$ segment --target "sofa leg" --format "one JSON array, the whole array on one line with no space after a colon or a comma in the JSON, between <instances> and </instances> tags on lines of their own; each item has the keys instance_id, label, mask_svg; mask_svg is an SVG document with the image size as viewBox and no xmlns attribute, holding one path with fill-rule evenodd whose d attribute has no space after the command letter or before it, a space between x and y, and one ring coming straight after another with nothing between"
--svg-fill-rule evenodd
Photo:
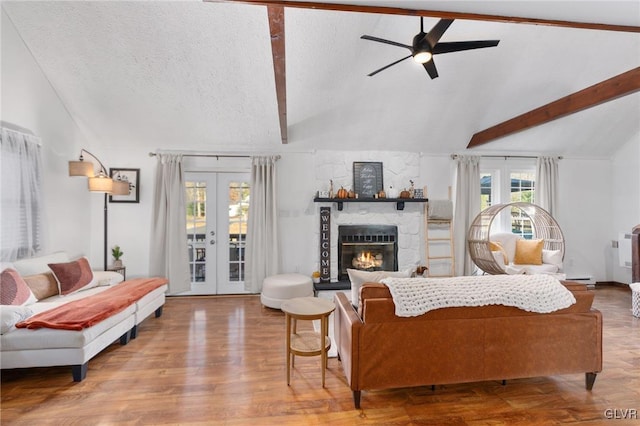
<instances>
[{"instance_id":1,"label":"sofa leg","mask_svg":"<svg viewBox=\"0 0 640 426\"><path fill-rule=\"evenodd\" d=\"M354 403L356 409L360 409L361 391L359 390L357 391L353 391L353 395Z\"/></svg>"},{"instance_id":2,"label":"sofa leg","mask_svg":"<svg viewBox=\"0 0 640 426\"><path fill-rule=\"evenodd\" d=\"M502 380L502 385L505 386L506 386L507 382L506 380Z\"/></svg>"},{"instance_id":3,"label":"sofa leg","mask_svg":"<svg viewBox=\"0 0 640 426\"><path fill-rule=\"evenodd\" d=\"M127 332L120 337L120 343L121 345L125 345L130 341L131 335L131 330L128 330Z\"/></svg>"},{"instance_id":4,"label":"sofa leg","mask_svg":"<svg viewBox=\"0 0 640 426\"><path fill-rule=\"evenodd\" d=\"M155 311L155 317L158 318L162 316L163 310L163 306L159 306Z\"/></svg>"},{"instance_id":5,"label":"sofa leg","mask_svg":"<svg viewBox=\"0 0 640 426\"><path fill-rule=\"evenodd\" d=\"M137 325L134 325L132 329L131 330L131 339L135 339L137 336Z\"/></svg>"},{"instance_id":6,"label":"sofa leg","mask_svg":"<svg viewBox=\"0 0 640 426\"><path fill-rule=\"evenodd\" d=\"M83 380L86 376L88 368L88 362L85 363L80 365L72 365L72 374L74 382L79 382Z\"/></svg>"},{"instance_id":7,"label":"sofa leg","mask_svg":"<svg viewBox=\"0 0 640 426\"><path fill-rule=\"evenodd\" d=\"M588 390L592 390L594 384L597 376L597 373L585 373L585 377L586 389Z\"/></svg>"}]
</instances>

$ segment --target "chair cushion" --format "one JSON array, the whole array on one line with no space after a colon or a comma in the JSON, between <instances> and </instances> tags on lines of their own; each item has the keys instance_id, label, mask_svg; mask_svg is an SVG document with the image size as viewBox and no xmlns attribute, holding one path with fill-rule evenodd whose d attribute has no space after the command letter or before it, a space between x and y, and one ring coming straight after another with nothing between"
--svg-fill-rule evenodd
<instances>
[{"instance_id":1,"label":"chair cushion","mask_svg":"<svg viewBox=\"0 0 640 426\"><path fill-rule=\"evenodd\" d=\"M497 252L501 254L503 259L502 265L508 264L509 262L509 258L506 252L506 251L500 242L489 241L489 247L492 252Z\"/></svg>"},{"instance_id":2,"label":"chair cushion","mask_svg":"<svg viewBox=\"0 0 640 426\"><path fill-rule=\"evenodd\" d=\"M491 235L489 239L494 242L499 242L505 251L508 257L508 260L507 264L513 262L515 257L516 247L516 240L521 238L518 234L508 233L497 233Z\"/></svg>"}]
</instances>

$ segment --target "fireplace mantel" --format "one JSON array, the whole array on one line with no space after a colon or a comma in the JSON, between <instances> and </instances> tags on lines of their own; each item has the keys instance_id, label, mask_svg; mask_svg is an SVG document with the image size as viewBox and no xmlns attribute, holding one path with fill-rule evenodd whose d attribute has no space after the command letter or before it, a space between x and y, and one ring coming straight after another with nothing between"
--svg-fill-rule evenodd
<instances>
[{"instance_id":1,"label":"fireplace mantel","mask_svg":"<svg viewBox=\"0 0 640 426\"><path fill-rule=\"evenodd\" d=\"M343 203L396 203L396 210L404 210L405 202L414 202L423 203L428 202L428 198L417 199L419 198L379 198L375 199L369 198L365 198L361 199L357 198L325 198L315 197L313 202L331 202L336 204L339 211L343 211Z\"/></svg>"}]
</instances>

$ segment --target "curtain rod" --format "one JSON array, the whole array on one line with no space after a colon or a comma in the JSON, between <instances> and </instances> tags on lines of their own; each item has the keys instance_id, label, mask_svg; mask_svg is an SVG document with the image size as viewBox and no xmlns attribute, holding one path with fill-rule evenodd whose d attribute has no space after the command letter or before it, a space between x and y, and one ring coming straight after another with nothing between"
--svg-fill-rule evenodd
<instances>
[{"instance_id":1,"label":"curtain rod","mask_svg":"<svg viewBox=\"0 0 640 426\"><path fill-rule=\"evenodd\" d=\"M251 158L251 156L247 155L224 154L223 154L182 154L183 156L188 157L205 157L226 158ZM149 156L152 157L156 156L158 154L153 152L149 152Z\"/></svg>"},{"instance_id":2,"label":"curtain rod","mask_svg":"<svg viewBox=\"0 0 640 426\"><path fill-rule=\"evenodd\" d=\"M35 136L37 137L34 132L29 129L23 127L12 123L11 122L3 121L0 120L0 127L20 133L25 134L31 136Z\"/></svg>"},{"instance_id":3,"label":"curtain rod","mask_svg":"<svg viewBox=\"0 0 640 426\"><path fill-rule=\"evenodd\" d=\"M480 155L481 158L504 158L505 160L509 158L522 158L533 159L537 159L539 156L514 155ZM459 154L451 154L451 159L455 159L458 158ZM555 157L560 160L563 159L563 158L564 157L560 156Z\"/></svg>"}]
</instances>

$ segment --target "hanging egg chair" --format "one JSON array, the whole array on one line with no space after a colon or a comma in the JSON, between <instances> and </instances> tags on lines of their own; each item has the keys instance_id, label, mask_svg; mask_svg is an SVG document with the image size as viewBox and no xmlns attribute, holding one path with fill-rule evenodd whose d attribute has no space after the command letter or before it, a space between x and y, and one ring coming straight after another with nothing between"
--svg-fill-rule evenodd
<instances>
[{"instance_id":1,"label":"hanging egg chair","mask_svg":"<svg viewBox=\"0 0 640 426\"><path fill-rule=\"evenodd\" d=\"M470 226L467 236L468 250L473 261L482 271L493 275L506 274L505 268L497 262L490 247L491 228L494 221L503 210L510 212L515 208L531 220L533 239L543 239L543 249L550 250L559 250L564 260L565 241L562 231L555 219L544 209L534 204L525 202L516 202L504 204L497 204L489 207L477 215Z\"/></svg>"}]
</instances>

